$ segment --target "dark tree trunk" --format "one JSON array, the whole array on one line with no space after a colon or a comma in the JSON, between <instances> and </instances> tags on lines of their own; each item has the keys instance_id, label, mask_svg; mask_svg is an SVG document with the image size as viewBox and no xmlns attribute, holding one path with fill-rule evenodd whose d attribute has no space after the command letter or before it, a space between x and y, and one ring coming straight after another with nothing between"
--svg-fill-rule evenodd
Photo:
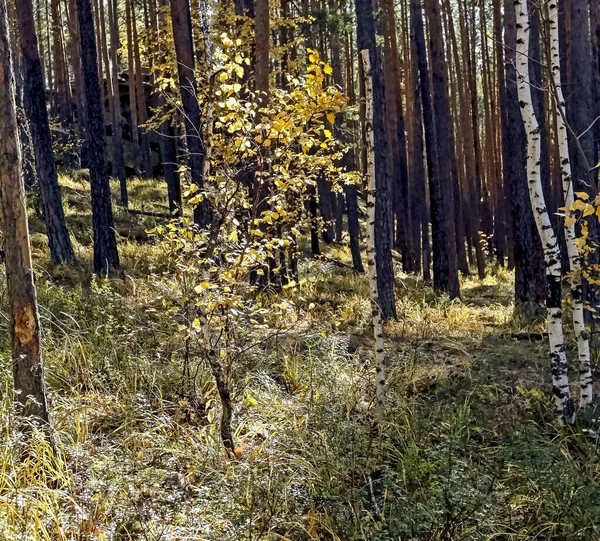
<instances>
[{"instance_id":1,"label":"dark tree trunk","mask_svg":"<svg viewBox=\"0 0 600 541\"><path fill-rule=\"evenodd\" d=\"M49 421L41 351L41 334L27 221L27 213L22 175L22 166L16 114L15 93L8 24L6 0L0 0L0 217L6 244L6 271L14 384L17 398L23 406L23 413L27 416L33 416L44 423Z\"/></svg>"},{"instance_id":2,"label":"dark tree trunk","mask_svg":"<svg viewBox=\"0 0 600 541\"><path fill-rule=\"evenodd\" d=\"M425 161L423 139L423 111L421 94L415 26L411 24L410 30L412 101L411 131L412 137L410 152L410 172L415 192L411 198L413 206L412 216L420 222L421 242L421 254L423 278L426 282L431 280L430 261L429 222L427 204L427 185L425 169Z\"/></svg>"},{"instance_id":3,"label":"dark tree trunk","mask_svg":"<svg viewBox=\"0 0 600 541\"><path fill-rule=\"evenodd\" d=\"M434 114L438 148L438 162L440 175L445 174L447 179L440 178L444 195L451 202L448 217L449 228L448 233L448 242L456 244L455 255L449 250L451 269L455 264L463 274L468 275L469 271L466 254L458 175L453 126L449 100L447 74L444 50L443 34L439 0L426 0L425 5L428 22L428 28L431 59L431 73ZM461 294L458 289L452 296Z\"/></svg>"},{"instance_id":4,"label":"dark tree trunk","mask_svg":"<svg viewBox=\"0 0 600 541\"><path fill-rule=\"evenodd\" d=\"M106 152L106 142L103 105L101 101L100 83L98 73L97 52L93 18L90 0L77 0L77 6L81 44L81 53L88 127L87 132L89 137L88 150L90 175L94 249L94 272L103 275L117 275L120 268L113 219Z\"/></svg>"},{"instance_id":5,"label":"dark tree trunk","mask_svg":"<svg viewBox=\"0 0 600 541\"><path fill-rule=\"evenodd\" d=\"M171 213L176 216L181 214L182 208L181 186L177 169L177 152L175 134L173 127L170 122L165 120L161 125L159 129L159 143L164 174L166 184L167 184L169 208ZM160 13L160 19L157 24L153 18L152 20L160 40L164 35L165 39L169 33L164 18L164 14ZM162 93L158 90L155 95L158 106L164 106L166 101ZM167 0L159 0L159 6L164 8L167 4ZM160 59L161 62L166 59Z\"/></svg>"},{"instance_id":6,"label":"dark tree trunk","mask_svg":"<svg viewBox=\"0 0 600 541\"><path fill-rule=\"evenodd\" d=\"M180 90L183 106L187 148L189 155L191 182L197 185L201 193L204 191L204 180L203 176L205 153L202 136L201 113L198 100L194 70L195 63L190 8L188 0L171 0L170 4L176 55L177 59ZM201 228L207 228L211 223L212 219L209 201L205 199L198 204L194 211L194 221Z\"/></svg>"},{"instance_id":7,"label":"dark tree trunk","mask_svg":"<svg viewBox=\"0 0 600 541\"><path fill-rule=\"evenodd\" d=\"M322 239L327 244L333 243L334 239L333 216L334 218L333 199L334 194L332 192L330 182L321 175L320 174L317 180L318 200L319 211L323 220Z\"/></svg>"},{"instance_id":8,"label":"dark tree trunk","mask_svg":"<svg viewBox=\"0 0 600 541\"><path fill-rule=\"evenodd\" d=\"M592 44L592 64L594 87L594 103L595 105L594 118L600 117L600 2L593 0L590 3L590 17ZM600 153L600 123L596 123L594 130L594 135L595 145L594 154L597 160Z\"/></svg>"},{"instance_id":9,"label":"dark tree trunk","mask_svg":"<svg viewBox=\"0 0 600 541\"><path fill-rule=\"evenodd\" d=\"M546 295L545 265L540 238L537 232L529 198L526 173L526 151L527 143L525 130L521 117L517 89L515 62L516 54L516 28L515 7L512 0L504 0L505 13L504 26L505 63L506 73L499 65L500 77L500 100L502 115L504 182L509 189L514 248L515 272L515 312L517 316L536 317L542 313Z\"/></svg>"},{"instance_id":10,"label":"dark tree trunk","mask_svg":"<svg viewBox=\"0 0 600 541\"><path fill-rule=\"evenodd\" d=\"M357 19L357 44L358 52L367 49L370 57L373 82L373 125L375 140L376 197L375 220L375 244L378 288L380 307L384 319L396 318L396 310L394 292L394 276L391 249L390 220L388 214L388 182L386 166L387 143L385 139L385 121L383 76L382 72L381 55L376 43L375 24L372 3L368 0L355 0L355 7Z\"/></svg>"},{"instance_id":11,"label":"dark tree trunk","mask_svg":"<svg viewBox=\"0 0 600 541\"><path fill-rule=\"evenodd\" d=\"M121 203L126 209L128 205L128 196L125 165L121 113L121 105L119 79L119 65L117 51L120 47L120 43L116 7L117 7L116 0L108 0L108 12L110 36L110 59L112 66L113 111L112 128L112 173L115 178L118 178L120 185L120 195Z\"/></svg>"},{"instance_id":12,"label":"dark tree trunk","mask_svg":"<svg viewBox=\"0 0 600 541\"><path fill-rule=\"evenodd\" d=\"M437 119L434 112L430 88L430 83L422 15L421 4L419 0L411 0L411 31L414 32L418 65L423 113L429 177L429 185L433 242L433 267L434 289L439 292L446 292L452 297L460 297L456 252L456 245L452 217L452 187L450 182L441 182L436 124ZM434 82L438 79L434 77Z\"/></svg>"},{"instance_id":13,"label":"dark tree trunk","mask_svg":"<svg viewBox=\"0 0 600 541\"><path fill-rule=\"evenodd\" d=\"M586 192L592 196L597 186L592 187L597 181L597 169L594 175L590 175L589 170L597 164L594 148L594 130L590 128L594 120L593 85L589 12L589 0L571 0L567 2L569 19L566 33L567 49L568 82L565 91L567 114L569 124L574 133L578 135L578 145L571 136L570 153L574 190ZM592 285L586 280L583 286L584 301L596 310L600 304L600 294L597 287ZM600 228L595 215L587 219L589 231L589 240L597 244L600 234ZM598 264L599 256L597 251L590 254L584 264L584 272L592 266ZM588 320L596 319L591 311L585 310Z\"/></svg>"},{"instance_id":14,"label":"dark tree trunk","mask_svg":"<svg viewBox=\"0 0 600 541\"><path fill-rule=\"evenodd\" d=\"M536 116L539 121L541 153L541 174L544 196L554 231L558 231L561 224L556 214L557 210L550 183L550 155L544 103L544 83L542 77L542 58L540 40L540 13L535 0L528 0L529 4L530 28L530 55L529 70L532 87L532 100Z\"/></svg>"},{"instance_id":15,"label":"dark tree trunk","mask_svg":"<svg viewBox=\"0 0 600 541\"><path fill-rule=\"evenodd\" d=\"M65 221L52 144L52 138L50 130L45 98L43 76L38 47L32 4L31 0L20 0L16 5L16 12L19 29L19 35L24 83L24 104L31 128L40 193L43 206L52 261L56 264L72 262L75 258L73 249Z\"/></svg>"}]
</instances>

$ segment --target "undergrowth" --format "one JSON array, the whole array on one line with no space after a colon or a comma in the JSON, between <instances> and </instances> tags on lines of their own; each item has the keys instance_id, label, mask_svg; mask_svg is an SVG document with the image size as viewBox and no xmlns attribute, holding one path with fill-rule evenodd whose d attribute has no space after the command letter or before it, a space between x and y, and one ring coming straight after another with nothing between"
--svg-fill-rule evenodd
<instances>
[{"instance_id":1,"label":"undergrowth","mask_svg":"<svg viewBox=\"0 0 600 541\"><path fill-rule=\"evenodd\" d=\"M305 317L283 335L273 337L246 351L236 367L234 394L236 458L227 458L219 439L218 398L209 369L201 355L180 338L177 317L150 309L160 293L146 275L164 263L158 246L146 238L145 230L156 225L158 218L115 211L126 278L112 283L91 276L88 269L90 257L88 195L83 181L63 178L68 222L76 241L79 263L76 268L50 268L40 223L31 217L37 265L37 283L44 334L44 351L57 451L54 455L44 435L21 421L12 407L6 319L2 318L0 388L0 538L8 540L147 540L158 541L287 540L598 539L600 535L600 466L596 442L584 426L562 427L552 422L548 363L542 327L526 326L512 320L512 274L495 268L485 280L464 279L462 301L436 298L429 286L397 269L398 320L386 326L390 371L390 408L383 423L374 424L372 347L367 279L327 260L303 259L300 288L285 293ZM138 181L132 184L132 202L141 209L144 198L164 197L162 184ZM349 262L348 248L339 245L328 250L329 258ZM193 385L182 376L185 363L193 375ZM145 210L161 211L147 202Z\"/></svg>"}]
</instances>

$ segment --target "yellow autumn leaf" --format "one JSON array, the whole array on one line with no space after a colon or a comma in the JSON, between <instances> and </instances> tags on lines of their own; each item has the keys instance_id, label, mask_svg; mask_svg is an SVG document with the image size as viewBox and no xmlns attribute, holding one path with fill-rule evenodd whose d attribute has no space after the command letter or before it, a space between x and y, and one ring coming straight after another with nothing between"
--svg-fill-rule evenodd
<instances>
[{"instance_id":1,"label":"yellow autumn leaf","mask_svg":"<svg viewBox=\"0 0 600 541\"><path fill-rule=\"evenodd\" d=\"M207 282L202 282L194 288L194 291L197 293L201 293L203 290L211 288L211 284Z\"/></svg>"},{"instance_id":2,"label":"yellow autumn leaf","mask_svg":"<svg viewBox=\"0 0 600 541\"><path fill-rule=\"evenodd\" d=\"M332 67L328 65L325 65L323 71L327 74L329 75L332 74Z\"/></svg>"},{"instance_id":3,"label":"yellow autumn leaf","mask_svg":"<svg viewBox=\"0 0 600 541\"><path fill-rule=\"evenodd\" d=\"M327 113L327 119L331 125L335 123L335 114L331 112L329 113Z\"/></svg>"}]
</instances>

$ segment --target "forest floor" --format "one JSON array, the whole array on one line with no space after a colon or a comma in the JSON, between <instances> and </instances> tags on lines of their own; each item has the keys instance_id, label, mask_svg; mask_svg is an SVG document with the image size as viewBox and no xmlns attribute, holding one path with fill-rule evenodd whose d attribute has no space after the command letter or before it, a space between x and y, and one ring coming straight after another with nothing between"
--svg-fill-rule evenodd
<instances>
[{"instance_id":1,"label":"forest floor","mask_svg":"<svg viewBox=\"0 0 600 541\"><path fill-rule=\"evenodd\" d=\"M68 223L75 238L79 264L74 268L50 268L40 219L30 216L44 336L44 352L53 418L60 452L54 458L42 435L23 439L8 399L11 380L6 321L0 320L0 527L0 539L193 541L262 540L600 539L600 454L588 425L583 421L572 427L557 426L551 415L550 376L542 324L525 326L512 318L512 275L502 269L491 269L486 280L462 279L463 300L436 298L429 286L397 269L398 321L386 325L390 402L386 418L374 424L372 341L370 337L367 278L328 261L305 258L301 264L301 286L281 293L299 308L315 305L285 334L256 344L233 370L236 382L234 428L239 451L236 459L227 459L219 439L217 397L210 373L200 357L187 354L196 376L192 387L181 378L186 349L173 315L153 310L158 293L148 276L159 269L164 257L159 244L148 240L145 231L165 220L116 210L115 221L126 279L109 282L91 278L89 192L83 179L62 178ZM160 183L132 181L130 198L134 209L165 213L166 209L149 202L166 200ZM349 262L348 249L341 245L327 250L329 258ZM576 359L573 337L569 335L569 358Z\"/></svg>"}]
</instances>

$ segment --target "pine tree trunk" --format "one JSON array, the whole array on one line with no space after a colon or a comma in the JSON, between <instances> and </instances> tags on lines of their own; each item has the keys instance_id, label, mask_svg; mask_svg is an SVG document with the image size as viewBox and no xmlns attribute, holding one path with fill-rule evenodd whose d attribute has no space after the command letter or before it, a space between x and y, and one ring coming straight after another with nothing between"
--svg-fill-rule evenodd
<instances>
[{"instance_id":1,"label":"pine tree trunk","mask_svg":"<svg viewBox=\"0 0 600 541\"><path fill-rule=\"evenodd\" d=\"M177 164L177 151L175 141L175 135L173 127L169 121L164 120L159 129L159 142L161 157L165 180L167 185L169 208L172 215L177 216L181 214L182 208L181 186L176 166ZM170 33L164 15L164 10L161 10L158 16L158 22L151 18L158 40L167 39ZM155 90L155 97L157 106L161 107L165 105L166 101L164 96L160 90ZM159 0L159 7L164 8L167 6L167 0ZM165 59L159 57L159 63L163 63Z\"/></svg>"},{"instance_id":2,"label":"pine tree trunk","mask_svg":"<svg viewBox=\"0 0 600 541\"><path fill-rule=\"evenodd\" d=\"M120 88L119 79L119 65L117 52L120 47L120 43L118 27L118 20L116 10L117 5L115 0L108 0L108 11L110 38L110 60L112 67L113 108L112 113L113 117L112 122L112 173L115 178L118 178L120 186L120 200L123 207L128 208L128 195L124 155L122 124Z\"/></svg>"},{"instance_id":3,"label":"pine tree trunk","mask_svg":"<svg viewBox=\"0 0 600 541\"><path fill-rule=\"evenodd\" d=\"M113 219L106 152L106 142L103 106L101 102L100 84L97 65L97 52L92 11L90 0L77 0L77 6L81 44L81 53L85 94L89 141L88 146L91 192L94 248L94 270L98 275L119 275L120 269Z\"/></svg>"},{"instance_id":4,"label":"pine tree trunk","mask_svg":"<svg viewBox=\"0 0 600 541\"><path fill-rule=\"evenodd\" d=\"M191 182L198 186L200 193L204 193L204 180L203 176L205 155L202 139L201 113L198 100L195 76L194 72L195 66L190 9L188 0L171 0L170 2L173 31L178 68L179 82L183 108L187 148L189 155ZM212 222L212 214L209 201L205 199L198 204L194 211L194 221L201 228L207 228Z\"/></svg>"},{"instance_id":5,"label":"pine tree trunk","mask_svg":"<svg viewBox=\"0 0 600 541\"><path fill-rule=\"evenodd\" d=\"M434 290L447 293L452 297L459 297L460 293L456 255L456 243L453 235L452 206L452 198L451 185L447 182L443 182L440 177L440 171L436 121L434 114L424 33L421 5L420 0L411 0L411 29L415 37L416 56L419 68L419 75L421 98L422 102L429 178L429 187L433 241L433 268Z\"/></svg>"},{"instance_id":6,"label":"pine tree trunk","mask_svg":"<svg viewBox=\"0 0 600 541\"><path fill-rule=\"evenodd\" d=\"M563 81L565 92L568 123L573 133L578 134L577 141L571 136L570 153L574 191L583 191L592 196L596 190L591 186L597 182L597 178L589 170L597 164L594 148L593 129L589 129L594 120L593 85L589 13L589 2L585 0L570 0L567 4L568 26L566 30L566 40L561 42L567 44L567 57L568 79ZM583 286L584 300L594 310L600 310L600 293L597 286L584 280ZM590 241L597 243L600 239L600 225L596 216L587 219ZM600 254L595 251L590 253L584 263L585 271L600 262ZM598 324L597 319L591 311L586 311L586 317L593 326L593 330Z\"/></svg>"},{"instance_id":7,"label":"pine tree trunk","mask_svg":"<svg viewBox=\"0 0 600 541\"><path fill-rule=\"evenodd\" d=\"M569 423L573 421L574 409L570 394L567 363L562 324L562 269L558 241L551 224L544 197L541 178L541 145L539 124L535 114L530 83L529 56L530 25L527 0L515 0L517 34L517 85L521 113L527 136L527 172L530 201L539 234L544 248L545 266L548 289L546 301L548 332L553 382L553 392L557 414L562 421Z\"/></svg>"},{"instance_id":8,"label":"pine tree trunk","mask_svg":"<svg viewBox=\"0 0 600 541\"><path fill-rule=\"evenodd\" d=\"M357 41L359 50L368 49L370 56L371 72L373 88L373 126L375 141L375 177L377 196L375 211L376 227L375 236L378 291L381 312L384 319L396 318L396 310L394 292L394 278L391 249L391 241L388 211L388 181L386 167L386 161L387 143L385 139L384 112L384 90L380 51L376 44L375 25L372 6L369 0L355 0L355 7L357 18Z\"/></svg>"},{"instance_id":9,"label":"pine tree trunk","mask_svg":"<svg viewBox=\"0 0 600 541\"><path fill-rule=\"evenodd\" d=\"M572 315L578 350L580 382L580 396L579 407L585 407L590 405L593 397L593 381L590 363L589 336L586 330L582 292L581 257L576 241L576 234L572 216L568 215L569 221L565 220L564 227L571 274ZM565 123L566 113L561 78L559 29L557 3L549 3L549 28L551 69L553 80L553 95L556 101L555 116L559 154L559 161L563 186L564 203L567 208L574 203L574 194L568 140L568 131Z\"/></svg>"},{"instance_id":10,"label":"pine tree trunk","mask_svg":"<svg viewBox=\"0 0 600 541\"><path fill-rule=\"evenodd\" d=\"M412 115L409 116L411 139L409 158L410 173L415 191L411 200L414 204L413 216L419 221L421 236L421 249L423 280L431 281L430 268L430 257L429 224L427 204L427 192L423 135L423 112L419 74L417 42L416 41L416 28L411 14L410 33L411 86L410 93L412 100Z\"/></svg>"},{"instance_id":11,"label":"pine tree trunk","mask_svg":"<svg viewBox=\"0 0 600 541\"><path fill-rule=\"evenodd\" d=\"M146 178L153 178L153 166L149 135L145 126L148 120L147 103L145 91L138 36L137 25L135 14L135 4L132 0L131 7L133 50L135 69L135 84L136 100L139 137L141 152L141 162L143 166L143 172Z\"/></svg>"},{"instance_id":12,"label":"pine tree trunk","mask_svg":"<svg viewBox=\"0 0 600 541\"><path fill-rule=\"evenodd\" d=\"M13 68L11 55L6 0L0 0L0 217L6 244L6 271L14 384L17 398L22 405L24 415L32 416L47 424L49 419L41 351L41 333L30 248L26 203L22 178L22 166L16 114Z\"/></svg>"},{"instance_id":13,"label":"pine tree trunk","mask_svg":"<svg viewBox=\"0 0 600 541\"><path fill-rule=\"evenodd\" d=\"M504 74L503 64L499 66L500 96L501 108L503 112L502 121L503 156L505 185L509 187L512 229L513 233L515 269L515 313L516 317L536 318L543 313L543 305L546 295L546 282L543 270L544 262L540 239L537 233L529 199L526 171L526 136L523 123L519 112L519 101L516 82L516 72L515 68L517 39L515 21L515 6L513 0L505 0L505 41L505 59L506 73Z\"/></svg>"},{"instance_id":14,"label":"pine tree trunk","mask_svg":"<svg viewBox=\"0 0 600 541\"><path fill-rule=\"evenodd\" d=\"M52 262L56 264L72 262L75 258L73 249L65 221L52 144L52 139L45 99L43 75L39 54L32 4L31 0L20 0L16 5L16 12L19 29L19 35L24 83L24 104L31 128L40 193L43 205Z\"/></svg>"},{"instance_id":15,"label":"pine tree trunk","mask_svg":"<svg viewBox=\"0 0 600 541\"><path fill-rule=\"evenodd\" d=\"M138 108L138 97L136 89L135 64L133 42L133 24L131 10L131 0L125 0L126 21L127 43L128 86L130 123L130 128L132 143L132 153L135 175L139 177L143 177L142 166L142 154L140 144Z\"/></svg>"}]
</instances>

